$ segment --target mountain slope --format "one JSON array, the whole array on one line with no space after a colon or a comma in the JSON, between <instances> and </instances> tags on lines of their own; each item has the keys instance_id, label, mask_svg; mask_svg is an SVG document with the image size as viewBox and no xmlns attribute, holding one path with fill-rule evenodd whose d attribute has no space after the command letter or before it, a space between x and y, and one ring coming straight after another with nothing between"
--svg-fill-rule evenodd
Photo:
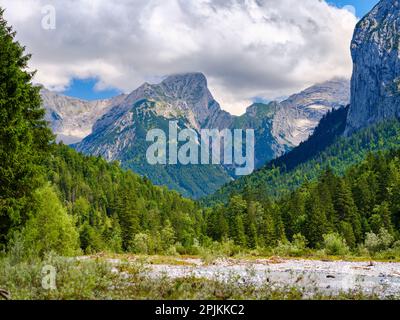
<instances>
[{"instance_id":1,"label":"mountain slope","mask_svg":"<svg viewBox=\"0 0 400 320\"><path fill-rule=\"evenodd\" d=\"M331 167L335 173L342 174L351 166L360 162L371 152L387 150L400 148L400 123L396 120L388 120L358 131L349 137L342 136L346 123L346 118L341 115L337 116L338 110L325 118L310 139L284 156L273 161L251 175L239 179L224 186L214 194L204 199L203 204L211 205L220 201L225 202L231 194L240 194L248 187L259 191L274 197L280 197L291 192L306 182L316 179L325 168ZM330 138L333 129L333 143L324 148L314 150L316 141L323 141L327 132ZM296 155L309 154L303 158Z\"/></svg>"},{"instance_id":2,"label":"mountain slope","mask_svg":"<svg viewBox=\"0 0 400 320\"><path fill-rule=\"evenodd\" d=\"M318 84L317 84L297 94L293 95L281 103L277 113L274 118L273 134L278 140L279 144L287 144L292 147L298 146L302 142L308 139L311 135L321 119L327 112L348 105L350 98L350 89L349 80L338 78Z\"/></svg>"},{"instance_id":3,"label":"mountain slope","mask_svg":"<svg viewBox=\"0 0 400 320\"><path fill-rule=\"evenodd\" d=\"M46 89L42 89L40 93L46 113L45 120L49 122L52 132L57 135L57 140L62 141L67 144L75 143L80 141L92 132L92 128L97 120L114 106L119 104L126 96L122 95L110 99L93 101L86 101L65 96L50 91Z\"/></svg>"},{"instance_id":4,"label":"mountain slope","mask_svg":"<svg viewBox=\"0 0 400 320\"><path fill-rule=\"evenodd\" d=\"M146 151L153 142L146 141L147 132L152 129L161 129L168 135L170 120L176 120L180 129L190 128L197 131L210 126L217 129L229 127L232 122L232 117L221 109L208 90L206 78L202 74L194 73L195 74L177 75L169 77L159 84L155 85L145 84L126 97L122 103L112 109L96 122L93 128L93 132L80 143L74 146L78 151L88 154L101 156L109 161L119 160L124 168L128 168L142 175L146 176L158 185L165 185L180 192L186 196L196 198L200 197L216 189L231 179L222 165L210 165L204 166L190 165L186 166L176 165L150 165L146 158Z\"/></svg>"},{"instance_id":5,"label":"mountain slope","mask_svg":"<svg viewBox=\"0 0 400 320\"><path fill-rule=\"evenodd\" d=\"M60 199L74 218L80 238L81 248L87 253L106 251L119 252L123 250L136 251L141 244L152 242L151 252L161 252L167 249L176 241L186 248L192 246L195 238L200 240L200 231L202 227L202 217L201 212L195 203L191 200L183 198L176 192L155 186L147 179L141 177L128 170L122 170L117 163L107 163L104 159L85 156L64 145L55 145L52 150L52 155L46 162L48 180L57 188ZM164 236L167 231L171 238ZM134 240L143 235L140 241Z\"/></svg>"}]
</instances>

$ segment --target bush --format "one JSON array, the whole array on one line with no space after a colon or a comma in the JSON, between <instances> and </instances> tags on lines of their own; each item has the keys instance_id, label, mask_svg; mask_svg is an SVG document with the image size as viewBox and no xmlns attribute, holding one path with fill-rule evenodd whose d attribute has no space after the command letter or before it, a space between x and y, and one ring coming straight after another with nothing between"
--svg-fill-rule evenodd
<instances>
[{"instance_id":1,"label":"bush","mask_svg":"<svg viewBox=\"0 0 400 320\"><path fill-rule=\"evenodd\" d=\"M229 239L225 239L220 242L215 242L211 243L208 247L198 247L199 254L205 263L209 263L222 258L227 258L232 257L240 253L241 249L240 246L236 245L233 240Z\"/></svg>"},{"instance_id":2,"label":"bush","mask_svg":"<svg viewBox=\"0 0 400 320\"><path fill-rule=\"evenodd\" d=\"M326 254L331 255L338 255L340 256L345 255L349 253L349 248L347 245L345 240L337 233L328 233L330 234L325 234L323 237L324 241L323 243L325 251Z\"/></svg>"},{"instance_id":3,"label":"bush","mask_svg":"<svg viewBox=\"0 0 400 320\"><path fill-rule=\"evenodd\" d=\"M275 248L274 253L278 255L285 256L292 256L297 257L301 256L305 254L307 250L307 241L305 237L301 234L295 234L292 242L279 242L277 248Z\"/></svg>"},{"instance_id":4,"label":"bush","mask_svg":"<svg viewBox=\"0 0 400 320\"><path fill-rule=\"evenodd\" d=\"M34 198L35 208L31 214L31 218L27 222L25 228L22 230L21 235L23 246L27 252L41 256L49 252L53 252L63 256L73 256L80 253L79 244L79 236L72 217L68 215L67 211L62 205L56 193L52 187L47 186L37 190L34 194Z\"/></svg>"},{"instance_id":5,"label":"bush","mask_svg":"<svg viewBox=\"0 0 400 320\"><path fill-rule=\"evenodd\" d=\"M149 235L144 233L139 233L135 235L133 242L133 252L137 253L138 254L148 254L151 252L152 246L151 239Z\"/></svg>"},{"instance_id":6,"label":"bush","mask_svg":"<svg viewBox=\"0 0 400 320\"><path fill-rule=\"evenodd\" d=\"M46 255L44 259L34 258L24 261L13 261L10 256L0 259L0 287L8 290L11 294L11 298L15 300L23 300L27 299L34 300L42 299L47 300L61 299L65 300L72 299L80 300L103 299L111 299L113 293L112 288L116 288L121 282L120 277L113 272L111 265L103 261L97 260L89 260L81 261L71 258L67 258L50 255ZM42 283L44 275L43 270L45 266L52 266L56 272L56 287L53 291L43 288Z\"/></svg>"},{"instance_id":7,"label":"bush","mask_svg":"<svg viewBox=\"0 0 400 320\"><path fill-rule=\"evenodd\" d=\"M389 249L392 244L393 244L394 240L393 236L385 229L381 228L379 233L378 235L374 233L371 232L366 234L365 246L370 254L375 254L379 252L379 251L383 251Z\"/></svg>"}]
</instances>

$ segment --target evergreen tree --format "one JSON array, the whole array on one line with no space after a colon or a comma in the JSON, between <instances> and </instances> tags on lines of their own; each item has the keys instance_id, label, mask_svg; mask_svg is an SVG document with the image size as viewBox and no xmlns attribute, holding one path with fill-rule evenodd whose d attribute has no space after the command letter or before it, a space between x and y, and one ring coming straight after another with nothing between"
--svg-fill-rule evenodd
<instances>
[{"instance_id":1,"label":"evergreen tree","mask_svg":"<svg viewBox=\"0 0 400 320\"><path fill-rule=\"evenodd\" d=\"M306 212L308 213L307 220L305 226L304 234L309 243L311 247L316 247L322 243L323 239L323 235L327 233L328 229L328 222L324 210L317 193L314 189L311 193L309 198L306 204Z\"/></svg>"},{"instance_id":2,"label":"evergreen tree","mask_svg":"<svg viewBox=\"0 0 400 320\"><path fill-rule=\"evenodd\" d=\"M45 111L41 108L41 101L38 87L34 87L31 83L34 73L27 71L30 55L25 54L25 49L15 39L15 32L7 24L3 17L4 10L0 9L0 245L5 243L11 232L20 227L26 222L32 195L35 190L43 184L43 169L41 165L47 154L49 143L53 138L51 133L43 119Z\"/></svg>"}]
</instances>

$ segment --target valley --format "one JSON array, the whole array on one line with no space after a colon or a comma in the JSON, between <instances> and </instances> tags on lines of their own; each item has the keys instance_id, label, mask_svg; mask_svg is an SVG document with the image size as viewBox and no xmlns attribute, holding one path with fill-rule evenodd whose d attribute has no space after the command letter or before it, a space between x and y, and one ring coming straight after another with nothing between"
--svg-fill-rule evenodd
<instances>
[{"instance_id":1,"label":"valley","mask_svg":"<svg viewBox=\"0 0 400 320\"><path fill-rule=\"evenodd\" d=\"M263 299L267 300L324 299L400 299L400 36L400 1L382 0L356 25L350 46L353 62L352 80L336 77L275 101L253 97L245 113L239 116L226 112L213 95L206 75L201 72L172 73L152 83L145 82L133 91L107 99L88 101L62 95L33 84L34 74L28 68L29 55L5 20L0 10L0 295L6 299L61 300L178 299ZM212 131L235 146L223 152L228 161L210 163L210 151L215 145L199 138ZM352 21L356 18L352 13L319 1L329 11ZM52 277L51 289L42 284L47 276ZM245 165L249 170L241 177L239 165ZM222 151L222 145L215 143L216 151Z\"/></svg>"}]
</instances>

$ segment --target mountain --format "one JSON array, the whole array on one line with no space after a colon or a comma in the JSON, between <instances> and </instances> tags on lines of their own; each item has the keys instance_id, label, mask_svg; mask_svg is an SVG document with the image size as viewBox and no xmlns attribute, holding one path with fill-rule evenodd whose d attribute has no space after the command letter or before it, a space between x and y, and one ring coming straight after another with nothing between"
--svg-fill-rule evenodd
<instances>
[{"instance_id":1,"label":"mountain","mask_svg":"<svg viewBox=\"0 0 400 320\"><path fill-rule=\"evenodd\" d=\"M65 96L56 93L43 88L40 93L43 102L43 106L46 110L45 120L49 122L53 133L57 135L57 140L62 141L66 144L76 143L80 141L91 133L94 123L112 107L119 104L125 97L124 94L111 99L92 101L86 101Z\"/></svg>"},{"instance_id":2,"label":"mountain","mask_svg":"<svg viewBox=\"0 0 400 320\"><path fill-rule=\"evenodd\" d=\"M279 113L279 103L275 102L268 103L270 104L255 103L246 109L246 113L241 116L235 117L231 126L231 129L255 129L255 168L261 167L265 162L278 156L288 151L291 147L287 144L280 144L273 134L273 128L275 116Z\"/></svg>"},{"instance_id":3,"label":"mountain","mask_svg":"<svg viewBox=\"0 0 400 320\"><path fill-rule=\"evenodd\" d=\"M300 145L284 155L273 160L265 166L270 169L279 167L287 171L289 171L295 168L300 164L305 163L320 152L324 151L328 147L334 143L337 139L341 137L345 129L349 106L328 112L328 114L322 118L314 132L306 141L301 143Z\"/></svg>"},{"instance_id":4,"label":"mountain","mask_svg":"<svg viewBox=\"0 0 400 320\"><path fill-rule=\"evenodd\" d=\"M296 146L307 139L311 135L321 119L328 111L348 105L350 98L350 89L349 80L338 78L323 83L317 84L297 94L293 95L284 101L280 103L280 107L274 119L273 134L278 140L279 144L283 145L286 144L292 147Z\"/></svg>"},{"instance_id":5,"label":"mountain","mask_svg":"<svg viewBox=\"0 0 400 320\"><path fill-rule=\"evenodd\" d=\"M197 73L170 76L160 83L152 85L146 83L127 96L122 102L105 113L94 125L93 132L79 143L74 146L77 150L86 154L101 156L109 161L119 160L123 166L145 176L158 185L165 185L180 192L185 196L197 198L214 191L223 184L232 179L222 165L209 165L205 166L193 165L150 165L146 158L146 151L152 143L146 141L147 132L152 129L161 129L168 134L170 120L176 120L180 129L190 128L198 131L202 128L229 128L232 123L232 116L221 110L219 104L215 101L207 87L207 81L203 74Z\"/></svg>"},{"instance_id":6,"label":"mountain","mask_svg":"<svg viewBox=\"0 0 400 320\"><path fill-rule=\"evenodd\" d=\"M190 128L198 132L202 129L255 129L255 167L260 168L268 161L287 152L304 140L311 134L321 118L329 111L347 103L349 99L349 82L342 79L337 79L313 86L281 102L255 103L247 108L246 113L241 116L234 116L222 110L208 88L206 77L200 73L189 73L169 76L159 84L150 84L146 83L128 95L123 95L107 100L89 102L62 96L42 89L42 96L47 113L46 118L50 121L54 132L66 143L72 143L77 150L86 154L100 156L109 161L119 160L123 167L131 169L140 174L146 176L158 185L165 185L180 192L186 196L198 198L216 191L219 187L235 178L232 166L212 165L207 166L189 165L148 165L145 155L150 143L146 141L146 134L151 129L160 128L168 133L169 120L177 120L180 129Z\"/></svg>"},{"instance_id":7,"label":"mountain","mask_svg":"<svg viewBox=\"0 0 400 320\"><path fill-rule=\"evenodd\" d=\"M351 104L346 131L347 135L359 129L388 118L400 117L400 54L399 50L400 42L400 5L399 1L387 0L381 0L374 8L371 12L367 15L357 24L351 46L351 50L354 63L354 69L351 84L352 89Z\"/></svg>"}]
</instances>

